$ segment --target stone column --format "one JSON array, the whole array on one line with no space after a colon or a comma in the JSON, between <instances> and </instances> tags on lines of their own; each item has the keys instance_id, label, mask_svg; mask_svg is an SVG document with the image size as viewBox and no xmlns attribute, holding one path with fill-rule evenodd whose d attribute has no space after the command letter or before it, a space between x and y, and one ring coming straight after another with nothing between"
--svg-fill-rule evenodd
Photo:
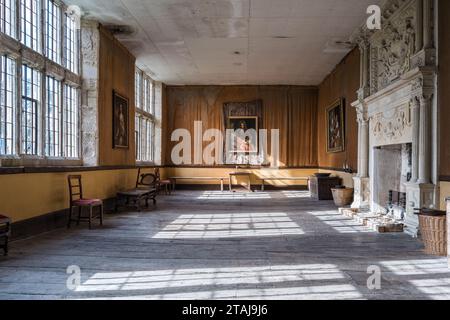
<instances>
[{"instance_id":1,"label":"stone column","mask_svg":"<svg viewBox=\"0 0 450 320\"><path fill-rule=\"evenodd\" d=\"M356 106L357 113L358 125L358 175L354 179L354 186L355 190L354 197L354 203L352 204L352 208L361 209L368 209L370 204L369 203L369 165L369 121L365 107L362 102L358 102Z\"/></svg>"},{"instance_id":2,"label":"stone column","mask_svg":"<svg viewBox=\"0 0 450 320\"><path fill-rule=\"evenodd\" d=\"M446 199L447 205L447 235L448 239L447 241L448 247L447 251L449 259L449 268L450 266L450 197Z\"/></svg>"},{"instance_id":3,"label":"stone column","mask_svg":"<svg viewBox=\"0 0 450 320\"><path fill-rule=\"evenodd\" d=\"M422 184L426 184L431 183L431 145L432 141L431 136L431 106L432 94L427 96L422 96L419 98L420 102L420 114L419 145L419 176L418 183Z\"/></svg>"},{"instance_id":4,"label":"stone column","mask_svg":"<svg viewBox=\"0 0 450 320\"><path fill-rule=\"evenodd\" d=\"M366 39L362 39L359 43L359 47L361 59L360 66L360 88L358 94L360 100L361 100L369 96L370 82L370 42Z\"/></svg>"},{"instance_id":5,"label":"stone column","mask_svg":"<svg viewBox=\"0 0 450 320\"><path fill-rule=\"evenodd\" d=\"M369 122L366 116L362 115L358 117L360 132L361 130L361 156L360 161L361 169L360 167L361 172L359 174L360 177L365 178L369 176Z\"/></svg>"},{"instance_id":6,"label":"stone column","mask_svg":"<svg viewBox=\"0 0 450 320\"><path fill-rule=\"evenodd\" d=\"M433 47L432 22L433 24L432 13L432 1L430 0L423 0L423 44L425 49L429 49Z\"/></svg>"},{"instance_id":7,"label":"stone column","mask_svg":"<svg viewBox=\"0 0 450 320\"><path fill-rule=\"evenodd\" d=\"M370 185L369 176L369 123L367 115L367 112L364 100L370 95L370 43L365 35L361 35L357 40L360 52L361 59L360 64L360 88L358 91L358 101L351 105L357 109L358 125L358 175L353 178L354 182L354 203L352 204L352 208L365 210L369 208Z\"/></svg>"},{"instance_id":8,"label":"stone column","mask_svg":"<svg viewBox=\"0 0 450 320\"><path fill-rule=\"evenodd\" d=\"M99 66L99 54L100 36L97 22L92 21L82 20L81 25L81 34L82 86L82 115L81 119L82 141L82 153L84 165L89 166L99 166L99 147L98 124L98 100L99 96L98 88Z\"/></svg>"},{"instance_id":9,"label":"stone column","mask_svg":"<svg viewBox=\"0 0 450 320\"><path fill-rule=\"evenodd\" d=\"M416 28L415 49L416 53L422 50L423 48L423 0L416 0Z\"/></svg>"},{"instance_id":10,"label":"stone column","mask_svg":"<svg viewBox=\"0 0 450 320\"><path fill-rule=\"evenodd\" d=\"M415 96L411 101L413 131L412 144L412 172L411 183L415 183L418 181L419 173L419 148L420 126L420 108L418 99Z\"/></svg>"}]
</instances>

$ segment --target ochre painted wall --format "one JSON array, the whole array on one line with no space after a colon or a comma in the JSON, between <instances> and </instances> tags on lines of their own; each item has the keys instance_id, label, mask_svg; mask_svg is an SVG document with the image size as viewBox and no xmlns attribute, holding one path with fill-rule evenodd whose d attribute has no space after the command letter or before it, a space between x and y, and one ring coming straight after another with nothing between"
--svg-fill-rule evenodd
<instances>
[{"instance_id":1,"label":"ochre painted wall","mask_svg":"<svg viewBox=\"0 0 450 320\"><path fill-rule=\"evenodd\" d=\"M171 164L171 150L178 142L170 142L172 132L176 129L184 128L189 130L194 139L194 121L203 121L203 132L209 129L218 129L224 133L224 122L223 107L225 103L234 102L248 102L256 100L262 100L263 106L263 122L260 129L280 129L280 161L282 167L294 167L317 166L317 143L316 138L317 126L317 88L290 86L167 86L165 90L165 107L167 113L165 131L165 164Z\"/></svg>"},{"instance_id":2,"label":"ochre painted wall","mask_svg":"<svg viewBox=\"0 0 450 320\"><path fill-rule=\"evenodd\" d=\"M261 178L300 177L307 177L319 171L316 169L281 169L277 170L271 169L266 169L245 169L239 170L251 173L251 181L252 185L257 186L261 185ZM166 175L169 177L206 177L229 178L229 172L236 172L236 169L228 168L197 168L175 167L166 168ZM305 180L286 181L280 180L275 181L268 181L264 183L267 185L286 186L297 185L295 186L307 185ZM217 181L198 181L194 180L181 180L177 182L177 184L208 185L216 185L220 183ZM248 179L246 178L239 178L236 182L236 178L233 178L233 183L247 183ZM228 179L225 182L225 190L228 190Z\"/></svg>"},{"instance_id":3,"label":"ochre painted wall","mask_svg":"<svg viewBox=\"0 0 450 320\"><path fill-rule=\"evenodd\" d=\"M99 78L99 99L98 103L99 115L99 165L103 166L116 165L135 165L135 146L134 131L135 123L134 119L135 111L135 57L106 30L100 26ZM113 89L121 95L129 99L129 149L113 149L112 107Z\"/></svg>"},{"instance_id":4,"label":"ochre painted wall","mask_svg":"<svg viewBox=\"0 0 450 320\"><path fill-rule=\"evenodd\" d=\"M439 98L439 103L440 135L440 175L450 179L450 144L449 140L450 134L450 127L449 123L450 119L450 0L440 0L439 5ZM450 192L446 196L450 196Z\"/></svg>"},{"instance_id":5,"label":"ochre painted wall","mask_svg":"<svg viewBox=\"0 0 450 320\"><path fill-rule=\"evenodd\" d=\"M320 167L333 168L343 168L346 160L353 170L357 170L357 144L358 128L356 120L356 111L350 106L357 98L357 90L359 89L360 73L359 71L360 63L359 49L355 49L350 53L346 57L322 83L319 87L318 112L318 162ZM345 98L346 128L346 148L345 152L335 153L327 153L326 146L327 137L326 124L326 109L339 98Z\"/></svg>"},{"instance_id":6,"label":"ochre painted wall","mask_svg":"<svg viewBox=\"0 0 450 320\"><path fill-rule=\"evenodd\" d=\"M16 222L65 209L69 207L69 196L67 180L68 173L40 173L38 174L20 174L0 175L0 193L2 196L2 201L0 201L0 212L6 214ZM113 170L97 171L77 173L75 172L70 174L81 174L82 178L84 197L89 198L93 198L106 199L114 197L117 191L129 189L135 185L137 174L137 169L130 169L126 170Z\"/></svg>"}]
</instances>

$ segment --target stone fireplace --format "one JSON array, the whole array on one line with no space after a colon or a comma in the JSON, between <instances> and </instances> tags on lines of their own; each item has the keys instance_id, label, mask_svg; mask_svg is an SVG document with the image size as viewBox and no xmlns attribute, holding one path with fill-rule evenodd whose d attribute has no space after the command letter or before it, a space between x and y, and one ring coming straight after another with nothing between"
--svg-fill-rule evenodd
<instances>
[{"instance_id":1,"label":"stone fireplace","mask_svg":"<svg viewBox=\"0 0 450 320\"><path fill-rule=\"evenodd\" d=\"M374 178L372 187L373 193L373 209L375 213L390 214L397 220L403 220L405 212L400 212L399 194L406 194L406 184L410 182L412 165L411 160L411 144L398 144L379 147L375 147L373 151L374 156L373 174Z\"/></svg>"},{"instance_id":2,"label":"stone fireplace","mask_svg":"<svg viewBox=\"0 0 450 320\"><path fill-rule=\"evenodd\" d=\"M434 33L433 23L434 9L432 0L388 0L383 9L383 22L381 30L367 30L365 26L356 32L353 38L354 42L358 43L361 54L361 87L358 93L358 100L351 105L357 110L358 120L358 175L354 178L355 186L355 201L351 207L373 213L388 213L388 206L390 195L406 194L405 213L397 216L403 218L407 233L417 237L418 231L418 219L414 214L415 208L434 207L439 202L436 184L437 151L432 148L437 131L436 110L436 51L434 45Z\"/></svg>"}]
</instances>

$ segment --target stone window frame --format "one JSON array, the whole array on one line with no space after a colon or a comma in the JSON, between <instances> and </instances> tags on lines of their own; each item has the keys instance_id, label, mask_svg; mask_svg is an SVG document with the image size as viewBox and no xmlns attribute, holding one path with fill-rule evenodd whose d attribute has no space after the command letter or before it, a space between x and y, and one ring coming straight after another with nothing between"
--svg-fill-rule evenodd
<instances>
[{"instance_id":1,"label":"stone window frame","mask_svg":"<svg viewBox=\"0 0 450 320\"><path fill-rule=\"evenodd\" d=\"M155 162L155 133L157 122L155 115L155 85L154 80L143 71L136 66L136 95L135 120L136 162L140 165L153 165Z\"/></svg>"},{"instance_id":2,"label":"stone window frame","mask_svg":"<svg viewBox=\"0 0 450 320\"><path fill-rule=\"evenodd\" d=\"M80 96L82 81L79 70L80 68L81 49L80 40L80 30L78 27L75 32L76 40L76 70L74 72L65 67L64 47L65 23L68 6L59 0L50 0L59 5L62 19L60 25L60 52L61 56L60 63L56 63L46 56L46 36L47 22L45 18L40 19L40 33L39 37L40 45L40 52L35 51L23 44L20 39L21 31L20 17L21 13L20 10L21 0L16 0L16 22L15 39L4 33L0 32L0 55L5 56L14 60L16 64L16 81L15 85L16 89L15 106L17 114L15 118L16 122L15 145L15 151L13 155L0 154L0 166L8 166L12 167L19 166L35 167L44 166L79 166L83 165L81 150L81 98ZM46 97L47 93L46 84L46 80L47 76L52 77L61 82L61 91L60 95L64 102L64 86L68 85L76 89L78 93L78 115L77 119L78 123L77 142L77 158L71 158L63 156L54 157L50 156L46 156L46 110L47 106ZM36 69L41 73L40 111L39 120L40 125L37 139L39 140L39 148L36 155L26 155L22 153L21 139L20 132L21 128L22 90L22 76L21 69L24 64ZM46 17L46 4L48 0L39 0L40 4L40 17ZM62 146L65 150L64 140ZM64 111L64 105L62 104L62 108Z\"/></svg>"}]
</instances>

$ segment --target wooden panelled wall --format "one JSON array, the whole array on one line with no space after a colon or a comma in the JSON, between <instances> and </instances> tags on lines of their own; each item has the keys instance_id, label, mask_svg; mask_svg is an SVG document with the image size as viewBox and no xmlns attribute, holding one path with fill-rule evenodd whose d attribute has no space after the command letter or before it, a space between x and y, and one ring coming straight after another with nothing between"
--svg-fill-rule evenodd
<instances>
[{"instance_id":1,"label":"wooden panelled wall","mask_svg":"<svg viewBox=\"0 0 450 320\"><path fill-rule=\"evenodd\" d=\"M98 102L99 116L99 165L104 166L131 165L135 165L135 146L134 131L135 123L134 119L135 111L135 57L115 38L104 28L100 27L99 77L99 98ZM113 89L123 96L129 99L129 149L113 149L112 107Z\"/></svg>"},{"instance_id":2,"label":"wooden panelled wall","mask_svg":"<svg viewBox=\"0 0 450 320\"><path fill-rule=\"evenodd\" d=\"M347 162L353 170L357 170L357 146L358 126L356 120L356 111L351 105L357 98L357 92L359 88L360 74L359 68L360 66L360 55L358 49L355 49L349 53L326 79L322 83L319 87L318 120L318 160L320 167L329 168L343 168L344 164ZM339 98L345 98L346 146L345 152L335 153L327 153L326 147L327 137L326 127L327 123L326 117L327 109Z\"/></svg>"},{"instance_id":3,"label":"wooden panelled wall","mask_svg":"<svg viewBox=\"0 0 450 320\"><path fill-rule=\"evenodd\" d=\"M317 100L318 92L316 88L293 86L166 86L166 96L167 118L165 135L167 144L165 156L165 163L171 166L171 149L178 143L170 141L171 134L175 129L184 128L189 130L193 136L194 130L194 121L203 121L203 131L209 129L220 129L223 133L224 127L223 104L230 102L247 102L260 99L263 101L263 128L268 130L273 129L280 129L280 160L283 167L298 167L317 166Z\"/></svg>"}]
</instances>

